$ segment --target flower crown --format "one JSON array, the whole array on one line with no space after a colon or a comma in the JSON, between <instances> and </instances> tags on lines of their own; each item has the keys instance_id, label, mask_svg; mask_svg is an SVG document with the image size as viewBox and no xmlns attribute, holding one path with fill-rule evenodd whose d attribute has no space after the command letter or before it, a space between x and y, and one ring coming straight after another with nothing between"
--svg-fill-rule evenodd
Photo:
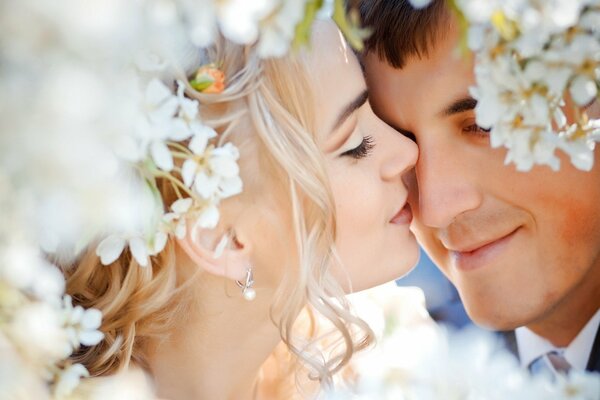
<instances>
[{"instance_id":1,"label":"flower crown","mask_svg":"<svg viewBox=\"0 0 600 400\"><path fill-rule=\"evenodd\" d=\"M242 192L243 185L239 175L238 159L239 151L232 143L218 146L218 134L214 129L202 123L199 116L200 103L185 96L185 91L191 89L207 94L217 94L223 92L225 85L225 74L213 64L206 64L197 69L187 88L181 80L176 81L176 87L173 91L157 78L151 78L145 86L143 97L143 116L129 139L137 147L129 153L128 161L135 165L154 202L153 209L157 210L153 223L144 230L114 233L105 238L99 243L96 252L103 264L108 265L115 261L127 246L138 264L143 267L149 266L149 256L155 256L165 248L169 234L182 239L186 234L186 218L193 215L196 219L196 227L212 229L218 224L220 201ZM157 179L167 180L178 199L166 207L158 190Z\"/></svg>"}]
</instances>

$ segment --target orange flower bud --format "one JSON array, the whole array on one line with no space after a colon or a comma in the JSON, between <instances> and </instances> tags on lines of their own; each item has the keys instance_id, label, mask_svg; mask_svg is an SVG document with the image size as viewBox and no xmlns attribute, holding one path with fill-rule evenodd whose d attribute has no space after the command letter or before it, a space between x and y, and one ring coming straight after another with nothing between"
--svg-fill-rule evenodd
<instances>
[{"instance_id":1,"label":"orange flower bud","mask_svg":"<svg viewBox=\"0 0 600 400\"><path fill-rule=\"evenodd\" d=\"M224 89L225 74L212 64L200 67L196 73L195 78L190 83L195 89L203 93L221 93Z\"/></svg>"}]
</instances>

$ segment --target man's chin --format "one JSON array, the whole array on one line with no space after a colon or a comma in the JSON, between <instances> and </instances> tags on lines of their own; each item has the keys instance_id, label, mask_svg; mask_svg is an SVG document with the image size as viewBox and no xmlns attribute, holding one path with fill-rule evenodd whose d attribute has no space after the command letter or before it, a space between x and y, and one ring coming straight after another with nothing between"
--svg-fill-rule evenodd
<instances>
[{"instance_id":1,"label":"man's chin","mask_svg":"<svg viewBox=\"0 0 600 400\"><path fill-rule=\"evenodd\" d=\"M499 331L510 331L522 326L529 324L534 317L531 315L531 311L522 306L514 307L498 307L499 302L493 303L489 303L489 306L480 303L476 305L470 306L469 302L465 302L465 308L470 319L477 325L488 330Z\"/></svg>"}]
</instances>

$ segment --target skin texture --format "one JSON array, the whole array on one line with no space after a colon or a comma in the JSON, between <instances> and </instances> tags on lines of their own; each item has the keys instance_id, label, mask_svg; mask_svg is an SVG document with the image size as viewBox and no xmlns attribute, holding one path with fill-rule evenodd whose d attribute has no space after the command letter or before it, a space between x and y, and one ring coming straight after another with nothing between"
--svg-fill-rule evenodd
<instances>
[{"instance_id":1,"label":"skin texture","mask_svg":"<svg viewBox=\"0 0 600 400\"><path fill-rule=\"evenodd\" d=\"M417 238L441 270L457 287L470 317L481 326L502 330L525 326L560 346L568 345L600 305L600 222L600 160L596 151L595 168L590 172L577 171L561 153L561 171L553 172L547 167L534 167L532 171L524 173L504 165L505 149L491 149L487 133L477 126L473 109L448 113L448 107L457 101L468 97L468 89L474 82L472 60L458 55L456 50L458 33L453 27L437 42L426 58L411 58L403 69L395 69L371 53L365 57L366 74L374 110L382 119L416 141L421 153L410 184L410 201L415 217L413 228ZM589 115L598 117L598 105L588 108ZM480 248L474 253L464 252Z\"/></svg>"},{"instance_id":2,"label":"skin texture","mask_svg":"<svg viewBox=\"0 0 600 400\"><path fill-rule=\"evenodd\" d=\"M259 369L280 341L279 331L273 323L270 312L280 280L297 257L294 251L294 237L290 227L291 207L285 193L286 187L267 178L248 135L232 134L231 139L240 149L240 166L245 192L222 203L220 225L214 230L203 231L180 240L177 257L178 279L190 285L192 299L175 328L166 339L153 340L148 345L149 363L160 398L250 399L257 388L257 398L271 398L268 388L257 386ZM317 138L326 160L326 168L334 196L338 223L336 240L343 266L333 271L347 291L362 289L386 282L404 274L414 266L418 258L418 248L408 222L394 224L389 222L406 203L408 192L402 176L412 169L417 158L417 147L412 141L398 134L374 115L367 102L347 116L337 129L333 128L339 116L367 88L358 63L332 23L318 23L313 36L319 38L307 60L314 79ZM243 279L247 265L252 265L257 296L251 303L243 299L234 280ZM357 148L366 135L371 135L374 146L369 154L359 159L342 154ZM227 231L234 231L235 237L217 259L213 250Z\"/></svg>"}]
</instances>

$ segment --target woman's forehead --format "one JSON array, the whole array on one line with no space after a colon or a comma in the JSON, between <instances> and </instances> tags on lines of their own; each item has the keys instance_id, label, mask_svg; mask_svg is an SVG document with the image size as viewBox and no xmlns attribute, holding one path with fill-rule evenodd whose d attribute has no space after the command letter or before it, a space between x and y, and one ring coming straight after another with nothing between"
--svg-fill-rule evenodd
<instances>
[{"instance_id":1,"label":"woman's forehead","mask_svg":"<svg viewBox=\"0 0 600 400\"><path fill-rule=\"evenodd\" d=\"M339 115L348 104L365 89L365 85L360 66L352 50L348 45L335 24L330 21L319 21L315 26L312 36L312 42L308 59L308 70L310 82L315 95L316 107L315 111L317 127L321 138L326 138Z\"/></svg>"},{"instance_id":2,"label":"woman's forehead","mask_svg":"<svg viewBox=\"0 0 600 400\"><path fill-rule=\"evenodd\" d=\"M311 68L316 73L329 71L333 68L342 66L354 62L354 56L350 47L349 47L342 34L334 23L330 20L322 20L316 22L313 28L310 45L308 59Z\"/></svg>"}]
</instances>

